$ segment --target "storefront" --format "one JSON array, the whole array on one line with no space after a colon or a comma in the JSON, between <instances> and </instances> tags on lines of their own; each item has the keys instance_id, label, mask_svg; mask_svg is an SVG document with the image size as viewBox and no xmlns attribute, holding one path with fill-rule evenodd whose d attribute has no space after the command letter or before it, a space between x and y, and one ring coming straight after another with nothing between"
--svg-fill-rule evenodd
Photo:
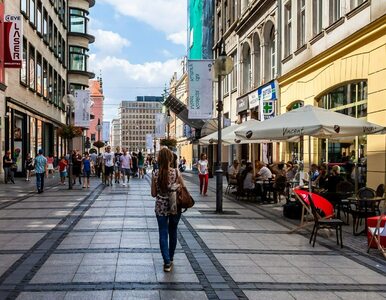
<instances>
[{"instance_id":1,"label":"storefront","mask_svg":"<svg viewBox=\"0 0 386 300\"><path fill-rule=\"evenodd\" d=\"M65 154L66 144L64 140L57 135L57 129L61 124L40 115L36 112L33 112L17 105L9 98L7 98L6 105L5 128L5 150L10 150L17 164L17 170L16 175L23 175L25 172L25 164L24 164L27 154L30 153L32 157L35 157L39 149L43 149L45 155L51 155L58 157Z\"/></svg>"},{"instance_id":2,"label":"storefront","mask_svg":"<svg viewBox=\"0 0 386 300\"><path fill-rule=\"evenodd\" d=\"M386 126L386 83L384 79L386 75L386 66L385 62L386 50L386 34L385 25L381 26L382 20L378 21L351 36L340 44L334 46L318 57L308 62L306 66L299 67L279 78L281 108L281 113L306 105L313 105L345 114L353 117L366 119L371 122ZM325 162L344 165L348 161L360 163L362 167L364 184L374 188L383 181L385 169L385 135L367 135L337 140L311 139L311 155L313 164ZM305 165L308 165L308 139L301 143L282 143L280 151L281 158L288 160L296 158L303 159L298 156L304 153ZM365 38L367 42L358 42Z\"/></svg>"}]
</instances>

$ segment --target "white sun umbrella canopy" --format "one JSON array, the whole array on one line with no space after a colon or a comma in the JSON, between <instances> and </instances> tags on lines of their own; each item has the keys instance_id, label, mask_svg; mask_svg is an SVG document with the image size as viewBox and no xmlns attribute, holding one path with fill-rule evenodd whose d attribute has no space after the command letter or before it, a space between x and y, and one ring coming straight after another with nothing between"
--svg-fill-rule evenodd
<instances>
[{"instance_id":1,"label":"white sun umbrella canopy","mask_svg":"<svg viewBox=\"0 0 386 300\"><path fill-rule=\"evenodd\" d=\"M321 138L334 138L382 133L386 132L386 128L382 126L361 119L357 119L343 114L331 111L310 105L296 109L260 123L256 126L252 126L248 128L241 128L236 130L236 135L251 140L261 139L282 140L297 136L304 136L306 135Z\"/></svg>"},{"instance_id":2,"label":"white sun umbrella canopy","mask_svg":"<svg viewBox=\"0 0 386 300\"><path fill-rule=\"evenodd\" d=\"M238 136L235 133L236 130L240 130L257 126L262 123L260 121L253 119L247 121L240 124L236 124L226 127L222 129L222 142L224 145L239 144L248 143L261 142L265 141L254 141L253 139L249 139ZM218 133L217 131L204 137L200 139L199 143L202 145L217 144L218 140Z\"/></svg>"}]
</instances>

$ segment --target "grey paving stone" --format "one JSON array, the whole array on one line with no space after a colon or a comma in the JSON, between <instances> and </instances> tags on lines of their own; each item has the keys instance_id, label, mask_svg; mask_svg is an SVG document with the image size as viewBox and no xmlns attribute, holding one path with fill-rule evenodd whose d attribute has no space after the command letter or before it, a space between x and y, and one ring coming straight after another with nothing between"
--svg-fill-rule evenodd
<instances>
[{"instance_id":1,"label":"grey paving stone","mask_svg":"<svg viewBox=\"0 0 386 300\"><path fill-rule=\"evenodd\" d=\"M66 292L22 292L17 298L17 300L61 300L65 299Z\"/></svg>"},{"instance_id":2,"label":"grey paving stone","mask_svg":"<svg viewBox=\"0 0 386 300\"><path fill-rule=\"evenodd\" d=\"M234 300L238 299L238 298L234 292L232 291L215 291L218 297L223 300Z\"/></svg>"},{"instance_id":3,"label":"grey paving stone","mask_svg":"<svg viewBox=\"0 0 386 300\"><path fill-rule=\"evenodd\" d=\"M335 294L331 292L325 291L320 292L316 291L289 291L289 295L290 294L297 300L307 300L314 299L333 300L339 300L340 298Z\"/></svg>"},{"instance_id":4,"label":"grey paving stone","mask_svg":"<svg viewBox=\"0 0 386 300\"><path fill-rule=\"evenodd\" d=\"M386 299L379 294L374 292L373 292L335 292L335 293L340 299L347 300L383 300Z\"/></svg>"},{"instance_id":5,"label":"grey paving stone","mask_svg":"<svg viewBox=\"0 0 386 300\"><path fill-rule=\"evenodd\" d=\"M161 290L160 293L160 299L163 300L189 300L193 299L198 300L205 300L209 299L206 296L204 292L194 291L187 291L189 290L183 291ZM226 298L222 298L220 299L224 299Z\"/></svg>"},{"instance_id":6,"label":"grey paving stone","mask_svg":"<svg viewBox=\"0 0 386 300\"><path fill-rule=\"evenodd\" d=\"M125 300L129 299L138 300L157 300L161 299L159 291L114 291L113 294L112 300Z\"/></svg>"},{"instance_id":7,"label":"grey paving stone","mask_svg":"<svg viewBox=\"0 0 386 300\"><path fill-rule=\"evenodd\" d=\"M283 291L244 291L244 292L250 300L259 300L263 299L276 300L290 300L297 299L290 294L290 293Z\"/></svg>"},{"instance_id":8,"label":"grey paving stone","mask_svg":"<svg viewBox=\"0 0 386 300\"><path fill-rule=\"evenodd\" d=\"M85 300L110 300L112 297L112 291L82 291L80 292L67 292L67 293L64 299L67 300L76 300L80 299Z\"/></svg>"}]
</instances>

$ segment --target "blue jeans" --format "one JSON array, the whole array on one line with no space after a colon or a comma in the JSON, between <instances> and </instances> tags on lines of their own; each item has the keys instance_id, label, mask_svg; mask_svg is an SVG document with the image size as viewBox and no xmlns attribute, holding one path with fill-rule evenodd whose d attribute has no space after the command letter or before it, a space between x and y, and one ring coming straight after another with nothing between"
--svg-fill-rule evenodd
<instances>
[{"instance_id":1,"label":"blue jeans","mask_svg":"<svg viewBox=\"0 0 386 300\"><path fill-rule=\"evenodd\" d=\"M170 264L170 261L173 260L174 254L176 248L177 242L177 228L181 215L180 213L176 215L164 216L157 216L156 215L159 229L159 238L161 253L165 264Z\"/></svg>"},{"instance_id":2,"label":"blue jeans","mask_svg":"<svg viewBox=\"0 0 386 300\"><path fill-rule=\"evenodd\" d=\"M45 173L35 173L36 179L36 184L38 191L43 191L44 185L44 177Z\"/></svg>"}]
</instances>

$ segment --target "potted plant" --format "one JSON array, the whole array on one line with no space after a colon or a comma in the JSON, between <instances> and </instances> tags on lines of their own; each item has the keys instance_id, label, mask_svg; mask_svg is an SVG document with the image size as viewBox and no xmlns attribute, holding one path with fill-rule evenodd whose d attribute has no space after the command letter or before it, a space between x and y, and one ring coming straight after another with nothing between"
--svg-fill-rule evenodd
<instances>
[{"instance_id":1,"label":"potted plant","mask_svg":"<svg viewBox=\"0 0 386 300\"><path fill-rule=\"evenodd\" d=\"M76 127L72 125L63 125L63 126L58 128L57 130L57 134L61 137L65 139L73 139L71 138L82 136L83 132L83 131L80 127Z\"/></svg>"},{"instance_id":2,"label":"potted plant","mask_svg":"<svg viewBox=\"0 0 386 300\"><path fill-rule=\"evenodd\" d=\"M103 147L105 144L104 142L97 140L99 141L95 141L93 144L93 146L99 149Z\"/></svg>"}]
</instances>

